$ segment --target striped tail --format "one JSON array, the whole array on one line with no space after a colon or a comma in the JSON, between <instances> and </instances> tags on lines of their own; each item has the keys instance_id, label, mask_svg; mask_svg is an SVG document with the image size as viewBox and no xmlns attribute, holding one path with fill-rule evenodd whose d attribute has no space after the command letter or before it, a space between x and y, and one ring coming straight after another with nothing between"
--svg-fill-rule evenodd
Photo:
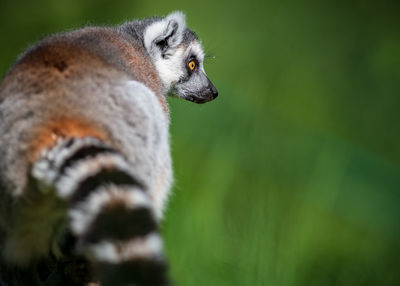
<instances>
[{"instance_id":1,"label":"striped tail","mask_svg":"<svg viewBox=\"0 0 400 286\"><path fill-rule=\"evenodd\" d=\"M59 198L65 201L68 206L69 228L76 241L75 248L75 255L83 255L91 262L99 280L102 286L115 285L167 285L166 266L162 252L162 243L158 230L158 225L152 208L150 199L143 184L137 180L132 172L132 168L120 153L95 138L88 137L59 140L58 144L50 150L44 152L41 158L34 164L32 174L41 184L41 190L55 189Z\"/></svg>"}]
</instances>

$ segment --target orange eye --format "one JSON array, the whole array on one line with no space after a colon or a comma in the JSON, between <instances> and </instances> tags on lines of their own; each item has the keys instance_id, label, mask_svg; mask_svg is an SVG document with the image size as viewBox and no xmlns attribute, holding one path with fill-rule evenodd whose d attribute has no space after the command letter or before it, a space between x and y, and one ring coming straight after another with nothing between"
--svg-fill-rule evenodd
<instances>
[{"instance_id":1,"label":"orange eye","mask_svg":"<svg viewBox=\"0 0 400 286\"><path fill-rule=\"evenodd\" d=\"M190 61L188 64L189 69L192 71L195 69L196 65L195 61Z\"/></svg>"}]
</instances>

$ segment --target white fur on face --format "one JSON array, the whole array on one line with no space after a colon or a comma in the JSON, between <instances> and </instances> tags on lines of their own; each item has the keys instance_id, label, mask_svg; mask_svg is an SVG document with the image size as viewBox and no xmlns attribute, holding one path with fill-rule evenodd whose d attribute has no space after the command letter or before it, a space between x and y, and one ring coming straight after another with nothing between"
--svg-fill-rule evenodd
<instances>
[{"instance_id":1,"label":"white fur on face","mask_svg":"<svg viewBox=\"0 0 400 286\"><path fill-rule=\"evenodd\" d=\"M187 54L189 55L189 53L195 55L201 64L203 63L204 59L204 53L203 48L200 42L196 41L193 41L189 46L187 50Z\"/></svg>"},{"instance_id":2,"label":"white fur on face","mask_svg":"<svg viewBox=\"0 0 400 286\"><path fill-rule=\"evenodd\" d=\"M168 93L172 86L185 74L184 61L185 56L185 52L184 48L180 47L175 50L175 51L172 55L167 58L162 58L160 55L159 59L155 60L154 63L158 73L163 85L163 90L164 94Z\"/></svg>"},{"instance_id":3,"label":"white fur on face","mask_svg":"<svg viewBox=\"0 0 400 286\"><path fill-rule=\"evenodd\" d=\"M201 44L199 41L192 41L186 51L186 58L191 54L195 55L199 62L199 68L205 73L203 65L204 58L205 56L202 45Z\"/></svg>"},{"instance_id":4,"label":"white fur on face","mask_svg":"<svg viewBox=\"0 0 400 286\"><path fill-rule=\"evenodd\" d=\"M184 72L182 64L182 60L184 56L184 49L179 47L182 41L184 31L186 27L185 15L181 12L173 12L163 19L152 24L144 31L144 43L145 47L152 59L152 60L155 65L163 86L163 92L165 95L169 91L173 84L177 82ZM156 39L166 34L171 20L177 24L177 29L173 35L168 39L168 50L166 53L167 56L163 57L159 48L153 43Z\"/></svg>"},{"instance_id":5,"label":"white fur on face","mask_svg":"<svg viewBox=\"0 0 400 286\"><path fill-rule=\"evenodd\" d=\"M168 58L163 58L160 56L154 63L160 78L163 84L164 89L164 93L168 93L171 89L175 83L177 83L180 78L186 74L186 60L191 54L195 55L199 62L199 67L204 73L203 62L204 58L204 54L203 49L200 42L194 40L189 46L185 47L182 46L177 48Z\"/></svg>"}]
</instances>

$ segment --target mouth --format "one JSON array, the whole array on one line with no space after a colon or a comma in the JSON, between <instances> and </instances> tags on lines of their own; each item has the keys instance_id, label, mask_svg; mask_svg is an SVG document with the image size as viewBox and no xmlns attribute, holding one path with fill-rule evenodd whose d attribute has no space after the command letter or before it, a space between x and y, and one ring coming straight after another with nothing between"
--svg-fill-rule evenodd
<instances>
[{"instance_id":1,"label":"mouth","mask_svg":"<svg viewBox=\"0 0 400 286\"><path fill-rule=\"evenodd\" d=\"M193 95L190 95L184 98L185 99L198 104L202 104L213 100L219 95L217 93L216 95L212 95L207 97L201 97Z\"/></svg>"}]
</instances>

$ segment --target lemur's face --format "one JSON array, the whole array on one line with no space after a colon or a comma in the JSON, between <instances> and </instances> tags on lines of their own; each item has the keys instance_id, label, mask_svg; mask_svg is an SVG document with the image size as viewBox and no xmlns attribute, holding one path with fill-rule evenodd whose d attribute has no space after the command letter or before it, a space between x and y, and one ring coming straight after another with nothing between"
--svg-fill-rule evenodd
<instances>
[{"instance_id":1,"label":"lemur's face","mask_svg":"<svg viewBox=\"0 0 400 286\"><path fill-rule=\"evenodd\" d=\"M158 72L160 78L162 82L165 94L170 93L178 97L197 103L204 103L215 99L218 95L218 91L207 77L203 67L204 53L200 43L194 33L190 31L186 28L184 16L180 13L174 13L163 19L156 21L147 27L144 33L144 44Z\"/></svg>"},{"instance_id":2,"label":"lemur's face","mask_svg":"<svg viewBox=\"0 0 400 286\"><path fill-rule=\"evenodd\" d=\"M213 100L218 96L218 92L205 73L203 65L204 57L203 50L199 42L195 40L190 43L189 45L181 47L184 51L180 57L181 65L180 77L178 79L171 87L171 93L181 98L197 103L204 103Z\"/></svg>"}]
</instances>

